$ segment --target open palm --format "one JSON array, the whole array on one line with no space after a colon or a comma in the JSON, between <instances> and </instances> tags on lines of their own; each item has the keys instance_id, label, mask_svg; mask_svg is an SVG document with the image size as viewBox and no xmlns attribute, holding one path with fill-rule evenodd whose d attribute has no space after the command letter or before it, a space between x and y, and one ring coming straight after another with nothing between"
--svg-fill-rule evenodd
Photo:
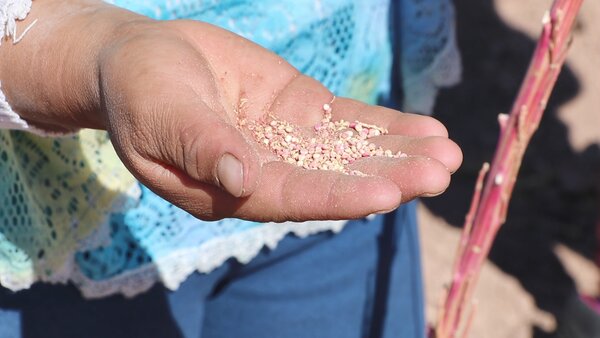
<instances>
[{"instance_id":1,"label":"open palm","mask_svg":"<svg viewBox=\"0 0 600 338\"><path fill-rule=\"evenodd\" d=\"M394 209L401 203L419 196L429 196L441 193L448 186L451 173L459 167L462 157L459 148L447 138L447 132L441 124L432 118L408 114L343 98L336 98L332 105L333 120L357 120L386 128L390 133L370 140L392 151L400 150L410 156L403 158L370 157L356 161L350 166L368 175L356 176L325 170L308 170L280 161L238 124L239 113L249 120L259 120L269 114L299 126L313 127L323 116L323 104L332 101L333 95L320 83L303 75L278 56L236 35L210 25L188 21L146 23L120 36L100 56L101 95L111 137L122 160L140 181L168 200L203 220L230 217L262 221L275 221L325 219L349 219Z\"/></svg>"}]
</instances>

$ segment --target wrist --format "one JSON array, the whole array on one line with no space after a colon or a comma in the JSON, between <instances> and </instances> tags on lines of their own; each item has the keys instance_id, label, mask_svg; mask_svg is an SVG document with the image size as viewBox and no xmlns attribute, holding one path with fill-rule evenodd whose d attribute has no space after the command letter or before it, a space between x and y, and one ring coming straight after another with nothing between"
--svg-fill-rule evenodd
<instances>
[{"instance_id":1,"label":"wrist","mask_svg":"<svg viewBox=\"0 0 600 338\"><path fill-rule=\"evenodd\" d=\"M37 18L37 23L19 43L13 45L11 41L5 40L0 49L0 79L3 90L11 107L24 119L33 125L52 131L72 130L82 128L106 129L105 118L100 99L98 57L111 43L125 27L134 26L136 22L145 22L149 19L104 3L100 1L74 0L36 0L28 17L18 25L21 31Z\"/></svg>"}]
</instances>

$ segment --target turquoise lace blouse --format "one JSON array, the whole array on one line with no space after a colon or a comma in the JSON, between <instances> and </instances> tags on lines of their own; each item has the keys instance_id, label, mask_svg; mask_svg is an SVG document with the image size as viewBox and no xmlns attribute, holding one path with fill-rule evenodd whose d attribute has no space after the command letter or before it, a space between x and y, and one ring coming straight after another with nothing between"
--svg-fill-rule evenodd
<instances>
[{"instance_id":1,"label":"turquoise lace blouse","mask_svg":"<svg viewBox=\"0 0 600 338\"><path fill-rule=\"evenodd\" d=\"M339 231L345 222L321 222L266 224L230 219L210 223L198 220L162 199L136 181L121 164L104 132L84 130L72 137L60 138L43 137L22 131L0 130L0 285L15 290L26 288L36 281L75 283L87 297L100 297L116 293L135 295L160 281L173 290L193 271L209 272L231 257L246 263L265 246L272 248L289 232L303 237L319 231ZM111 0L113 4L161 20L184 18L205 21L235 32L281 55L302 72L319 80L338 96L348 96L371 103L389 91L392 58L390 34L390 0L385 0ZM398 0L400 13L394 18L401 29L400 58L407 109L427 113L431 111L437 88L455 82L459 74L458 56L454 42L453 11L449 0Z\"/></svg>"}]
</instances>

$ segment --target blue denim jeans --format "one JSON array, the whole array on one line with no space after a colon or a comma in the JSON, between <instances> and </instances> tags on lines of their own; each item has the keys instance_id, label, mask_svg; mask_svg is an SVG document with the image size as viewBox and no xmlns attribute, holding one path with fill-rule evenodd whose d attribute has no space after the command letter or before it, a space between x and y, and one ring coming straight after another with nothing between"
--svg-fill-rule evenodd
<instances>
[{"instance_id":1,"label":"blue denim jeans","mask_svg":"<svg viewBox=\"0 0 600 338\"><path fill-rule=\"evenodd\" d=\"M361 338L424 337L423 303L418 238L415 214L415 203L411 203L390 214L370 220L353 221L339 234L323 233L304 238L288 236L273 250L265 250L248 264L243 265L231 260L210 274L195 274L189 277L177 291L172 292L158 285L147 292L131 299L115 296L97 300L84 300L74 286L36 284L31 289L15 293L0 288L0 338L97 338L172 338L270 338Z\"/></svg>"}]
</instances>

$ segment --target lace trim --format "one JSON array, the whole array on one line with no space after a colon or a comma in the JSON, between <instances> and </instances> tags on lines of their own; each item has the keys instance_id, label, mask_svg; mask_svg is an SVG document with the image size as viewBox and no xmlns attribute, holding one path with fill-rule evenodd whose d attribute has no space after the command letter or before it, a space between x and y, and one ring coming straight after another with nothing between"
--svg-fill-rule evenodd
<instances>
[{"instance_id":1,"label":"lace trim","mask_svg":"<svg viewBox=\"0 0 600 338\"><path fill-rule=\"evenodd\" d=\"M14 112L8 103L3 92L1 90L1 83L0 86L0 128L19 130L27 130L28 126L27 122Z\"/></svg>"},{"instance_id":2,"label":"lace trim","mask_svg":"<svg viewBox=\"0 0 600 338\"><path fill-rule=\"evenodd\" d=\"M448 36L448 41L443 49L436 56L433 62L425 69L416 76L405 76L403 80L403 85L405 101L403 109L408 112L416 112L431 115L433 112L435 101L439 88L451 86L457 84L461 78L461 59L456 40L455 26L451 24L451 30Z\"/></svg>"},{"instance_id":3,"label":"lace trim","mask_svg":"<svg viewBox=\"0 0 600 338\"><path fill-rule=\"evenodd\" d=\"M99 298L119 293L127 297L132 297L149 289L157 282L162 282L168 289L175 290L191 274L197 271L201 273L209 273L221 265L230 258L234 258L243 264L247 263L257 255L263 247L274 250L280 241L288 234L293 234L302 238L324 231L330 231L337 233L343 229L347 221L315 221L300 223L291 222L281 223L268 223L259 227L225 237L216 238L196 248L178 251L147 266L118 276L108 280L99 281L89 280L76 266L71 279L78 285L85 298Z\"/></svg>"},{"instance_id":4,"label":"lace trim","mask_svg":"<svg viewBox=\"0 0 600 338\"><path fill-rule=\"evenodd\" d=\"M3 37L8 37L13 39L13 43L17 43L32 26L35 22L24 30L21 36L17 36L17 21L24 20L30 11L32 4L32 0L5 0L3 4L0 5L0 35Z\"/></svg>"}]
</instances>

